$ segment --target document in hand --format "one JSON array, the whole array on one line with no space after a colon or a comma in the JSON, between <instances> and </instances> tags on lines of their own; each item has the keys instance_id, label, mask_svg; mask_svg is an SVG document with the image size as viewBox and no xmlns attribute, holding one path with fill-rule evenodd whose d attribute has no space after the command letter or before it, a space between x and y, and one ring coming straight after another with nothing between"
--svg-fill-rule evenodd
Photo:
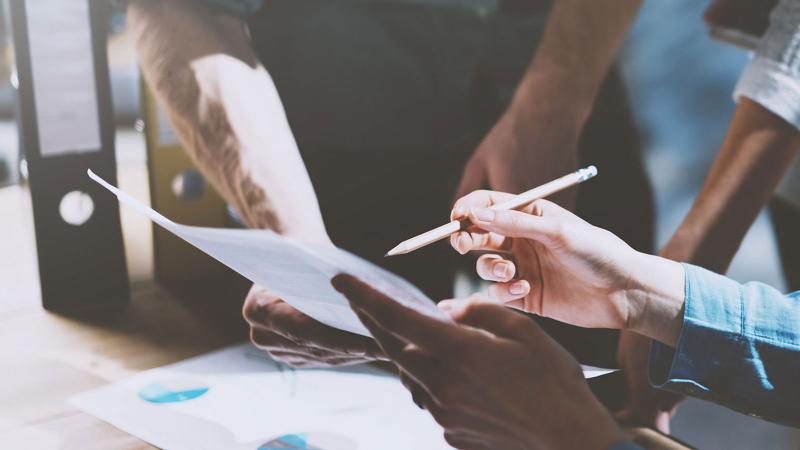
<instances>
[{"instance_id":1,"label":"document in hand","mask_svg":"<svg viewBox=\"0 0 800 450\"><path fill-rule=\"evenodd\" d=\"M329 326L367 336L368 332L351 309L345 297L332 288L330 281L338 273L347 273L357 277L404 305L428 315L446 321L451 319L440 311L430 299L411 283L365 260L334 246L318 245L299 242L267 230L252 230L194 227L175 223L110 184L89 170L88 176L116 195L122 203L133 208L153 221L287 302L305 314ZM584 376L590 378L606 374L615 370L582 365Z\"/></svg>"},{"instance_id":2,"label":"document in hand","mask_svg":"<svg viewBox=\"0 0 800 450\"><path fill-rule=\"evenodd\" d=\"M426 295L409 282L371 263L348 252L330 245L303 243L266 230L232 229L195 227L175 223L107 182L89 170L88 176L113 193L124 204L145 215L153 221L229 267L243 276L284 300L305 314L329 326L367 336L368 332L351 309L345 297L332 288L330 281L336 274L345 273L355 276L404 305L431 316L449 320Z\"/></svg>"}]
</instances>

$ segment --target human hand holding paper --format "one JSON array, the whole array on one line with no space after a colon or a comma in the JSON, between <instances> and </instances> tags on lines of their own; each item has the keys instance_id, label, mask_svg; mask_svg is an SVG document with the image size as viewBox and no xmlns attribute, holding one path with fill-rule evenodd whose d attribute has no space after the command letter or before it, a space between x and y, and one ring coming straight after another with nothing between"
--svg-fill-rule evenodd
<instances>
[{"instance_id":1,"label":"human hand holding paper","mask_svg":"<svg viewBox=\"0 0 800 450\"><path fill-rule=\"evenodd\" d=\"M447 316L437 309L434 303L417 288L405 280L367 261L336 247L312 243L303 243L266 230L208 228L188 226L175 223L108 183L89 170L88 176L116 195L121 202L143 214L158 224L267 290L273 295L284 300L303 313L328 326L365 336L371 336L350 308L345 298L331 287L330 280L337 274L343 272L352 273L406 306L441 320L450 320Z\"/></svg>"},{"instance_id":2,"label":"human hand holding paper","mask_svg":"<svg viewBox=\"0 0 800 450\"><path fill-rule=\"evenodd\" d=\"M271 358L296 368L320 368L345 366L386 359L381 350L371 338L340 330L326 325L302 313L280 298L275 296L260 286L254 285L248 293L243 309L243 315L250 327L250 340L260 349L267 352Z\"/></svg>"},{"instance_id":3,"label":"human hand holding paper","mask_svg":"<svg viewBox=\"0 0 800 450\"><path fill-rule=\"evenodd\" d=\"M107 182L89 170L88 176L116 195L121 202L134 209L265 289L269 297L265 301L280 299L321 324L358 335L372 337L349 306L346 298L331 286L330 281L337 274L346 273L357 277L394 301L421 314L451 323L450 317L437 308L433 301L406 280L344 250L328 245L300 242L266 230L207 228L182 225L173 222ZM341 343L364 345L364 360L373 359L380 356L372 341L368 344L352 339L359 336L344 337L340 334L336 339ZM584 366L584 375L588 378L605 374L611 370ZM291 314L282 317L293 317L297 322L312 326L310 322ZM350 361L333 361L344 364L357 362L355 357L344 357ZM257 296L252 296L252 302L258 301Z\"/></svg>"}]
</instances>

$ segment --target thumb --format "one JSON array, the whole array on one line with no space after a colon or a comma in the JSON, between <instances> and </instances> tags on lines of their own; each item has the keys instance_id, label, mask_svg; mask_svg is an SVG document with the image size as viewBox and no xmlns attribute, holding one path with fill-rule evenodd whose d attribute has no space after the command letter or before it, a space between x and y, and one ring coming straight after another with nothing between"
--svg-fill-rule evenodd
<instances>
[{"instance_id":1,"label":"thumb","mask_svg":"<svg viewBox=\"0 0 800 450\"><path fill-rule=\"evenodd\" d=\"M476 190L486 187L487 181L487 174L484 161L483 159L475 156L473 156L467 163L465 167L454 197L453 204L457 200Z\"/></svg>"}]
</instances>

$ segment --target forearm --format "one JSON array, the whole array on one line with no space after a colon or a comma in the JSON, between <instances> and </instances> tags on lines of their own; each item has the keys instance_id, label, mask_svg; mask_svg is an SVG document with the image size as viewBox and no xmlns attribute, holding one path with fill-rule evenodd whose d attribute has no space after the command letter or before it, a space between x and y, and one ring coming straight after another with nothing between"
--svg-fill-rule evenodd
<instances>
[{"instance_id":1,"label":"forearm","mask_svg":"<svg viewBox=\"0 0 800 450\"><path fill-rule=\"evenodd\" d=\"M585 121L591 111L594 99L641 4L641 0L600 0L588 2L579 0L557 0L552 8L542 41L532 62L520 84L512 106L526 106L534 102L542 106L554 108L568 107L581 121Z\"/></svg>"},{"instance_id":2,"label":"forearm","mask_svg":"<svg viewBox=\"0 0 800 450\"><path fill-rule=\"evenodd\" d=\"M686 289L682 328L679 340L669 347L654 344L650 356L650 380L656 386L689 394L713 401L749 414L758 414L768 419L796 426L800 423L800 414L797 408L800 391L796 375L800 369L800 327L797 320L800 316L800 292L786 295L762 283L750 283L742 285L730 279L695 266L686 265Z\"/></svg>"},{"instance_id":3,"label":"forearm","mask_svg":"<svg viewBox=\"0 0 800 450\"><path fill-rule=\"evenodd\" d=\"M680 261L687 261L720 272L724 272L735 254L746 232L795 159L800 142L800 135L794 127L756 103L746 98L741 98L724 143L700 192L684 222L662 252L665 257Z\"/></svg>"},{"instance_id":4,"label":"forearm","mask_svg":"<svg viewBox=\"0 0 800 450\"><path fill-rule=\"evenodd\" d=\"M226 16L213 14L203 7L188 1L176 0L157 2L140 0L132 2L129 8L129 20L135 39L140 63L145 76L186 150L206 177L229 203L235 206L248 226L271 229L307 239L320 240L327 239L315 194L287 120L274 83L251 50L245 27L241 22Z\"/></svg>"},{"instance_id":5,"label":"forearm","mask_svg":"<svg viewBox=\"0 0 800 450\"><path fill-rule=\"evenodd\" d=\"M682 264L668 259L631 250L632 254L627 260L627 269L628 277L624 293L629 312L629 317L626 329L671 346L675 345L681 332L685 297L685 273Z\"/></svg>"}]
</instances>

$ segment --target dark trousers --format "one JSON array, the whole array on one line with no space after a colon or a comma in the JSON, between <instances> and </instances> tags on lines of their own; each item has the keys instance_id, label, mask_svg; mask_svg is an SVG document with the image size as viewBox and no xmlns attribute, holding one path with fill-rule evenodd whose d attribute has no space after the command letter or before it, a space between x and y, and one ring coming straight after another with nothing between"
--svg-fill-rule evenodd
<instances>
[{"instance_id":1,"label":"dark trousers","mask_svg":"<svg viewBox=\"0 0 800 450\"><path fill-rule=\"evenodd\" d=\"M461 266L474 273L474 262L459 256L444 241L403 257L383 258L383 253L400 241L447 221L454 193L466 160L507 106L520 79L531 60L546 19L546 10L512 14L418 4L337 0L271 0L249 22L254 48L275 80L317 194L330 236L338 245L401 274L437 300L451 297L454 272ZM614 232L640 251L653 251L653 207L651 191L642 163L638 138L620 78L614 73L606 81L580 143L580 160L599 167L600 176L579 188L577 213L592 223ZM614 367L617 333L604 330L585 330L538 318L548 331L585 363Z\"/></svg>"},{"instance_id":2,"label":"dark trousers","mask_svg":"<svg viewBox=\"0 0 800 450\"><path fill-rule=\"evenodd\" d=\"M784 275L789 292L800 290L800 208L789 202L779 197L774 197L770 203L770 214L778 245Z\"/></svg>"}]
</instances>

